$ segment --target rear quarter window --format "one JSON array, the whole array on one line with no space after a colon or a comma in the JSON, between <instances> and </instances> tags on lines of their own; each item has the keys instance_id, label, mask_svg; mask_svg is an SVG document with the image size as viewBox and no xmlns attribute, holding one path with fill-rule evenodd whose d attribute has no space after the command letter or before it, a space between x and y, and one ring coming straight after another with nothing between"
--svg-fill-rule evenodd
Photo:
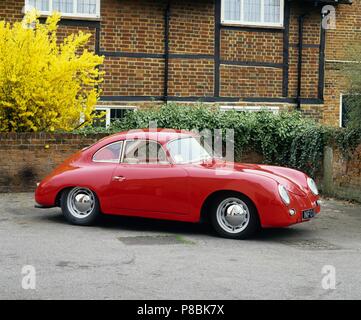
<instances>
[{"instance_id":1,"label":"rear quarter window","mask_svg":"<svg viewBox=\"0 0 361 320\"><path fill-rule=\"evenodd\" d=\"M122 149L123 143L122 141L117 141L119 142L112 143L103 147L94 153L92 161L96 162L119 163Z\"/></svg>"}]
</instances>

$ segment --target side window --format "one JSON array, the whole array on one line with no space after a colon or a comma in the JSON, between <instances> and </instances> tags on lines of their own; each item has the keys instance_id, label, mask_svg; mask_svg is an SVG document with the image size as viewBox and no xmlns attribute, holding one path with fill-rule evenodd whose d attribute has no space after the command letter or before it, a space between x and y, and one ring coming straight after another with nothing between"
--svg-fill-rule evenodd
<instances>
[{"instance_id":1,"label":"side window","mask_svg":"<svg viewBox=\"0 0 361 320\"><path fill-rule=\"evenodd\" d=\"M221 22L227 24L259 26L282 27L283 25L284 0L222 0L222 15Z\"/></svg>"},{"instance_id":2,"label":"side window","mask_svg":"<svg viewBox=\"0 0 361 320\"><path fill-rule=\"evenodd\" d=\"M125 147L123 162L125 163L138 164L156 164L158 163L163 164L168 163L166 155L161 145L154 141L140 140L136 140L132 141L127 141Z\"/></svg>"},{"instance_id":3,"label":"side window","mask_svg":"<svg viewBox=\"0 0 361 320\"><path fill-rule=\"evenodd\" d=\"M27 11L33 8L37 9L43 15L50 15L54 11L60 12L62 16L67 17L92 18L100 18L100 0L25 0L25 7Z\"/></svg>"},{"instance_id":4,"label":"side window","mask_svg":"<svg viewBox=\"0 0 361 320\"><path fill-rule=\"evenodd\" d=\"M102 148L96 152L93 156L93 161L96 162L104 162L115 163L119 163L123 143L124 142L120 141L108 145Z\"/></svg>"}]
</instances>

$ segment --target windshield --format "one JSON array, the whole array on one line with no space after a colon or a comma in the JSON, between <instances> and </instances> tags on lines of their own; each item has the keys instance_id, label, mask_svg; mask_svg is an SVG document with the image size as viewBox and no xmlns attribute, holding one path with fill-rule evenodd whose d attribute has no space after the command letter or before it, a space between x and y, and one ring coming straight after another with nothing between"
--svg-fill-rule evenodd
<instances>
[{"instance_id":1,"label":"windshield","mask_svg":"<svg viewBox=\"0 0 361 320\"><path fill-rule=\"evenodd\" d=\"M168 150L174 162L178 164L185 163L199 162L211 159L211 155L202 147L198 140L192 137L187 138L182 138L172 141L170 141L167 145Z\"/></svg>"}]
</instances>

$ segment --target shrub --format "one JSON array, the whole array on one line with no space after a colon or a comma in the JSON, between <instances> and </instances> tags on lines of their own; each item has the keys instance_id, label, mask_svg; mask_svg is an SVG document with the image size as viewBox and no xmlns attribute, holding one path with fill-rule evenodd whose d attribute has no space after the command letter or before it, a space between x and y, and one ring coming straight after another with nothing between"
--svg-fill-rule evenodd
<instances>
[{"instance_id":1,"label":"shrub","mask_svg":"<svg viewBox=\"0 0 361 320\"><path fill-rule=\"evenodd\" d=\"M104 59L85 49L91 34L78 33L70 35L59 43L57 37L57 26L60 16L55 14L47 19L46 23L39 23L36 12L32 11L26 15L22 22L17 22L12 25L3 21L0 25L0 131L13 131L17 132L38 131L71 130L77 126L81 117L90 123L94 116L92 112L100 93L96 87L102 80L102 74L97 67Z\"/></svg>"},{"instance_id":2,"label":"shrub","mask_svg":"<svg viewBox=\"0 0 361 320\"><path fill-rule=\"evenodd\" d=\"M282 112L275 114L266 111L252 112L222 111L215 107L211 107L200 104L191 106L182 106L174 104L169 104L163 106L151 108L145 108L132 112L127 113L121 121L114 122L109 129L93 128L86 128L79 131L83 133L106 132L111 133L140 128L149 128L149 121L156 121L158 128L190 129L197 129L201 131L205 129L220 129L225 133L226 129L234 129L235 160L240 158L243 152L253 150L263 155L265 163L269 163L287 166L302 170L314 176L320 168L323 154L323 150L328 134L328 129L310 120L305 119L299 112ZM223 134L224 140L227 135Z\"/></svg>"},{"instance_id":3,"label":"shrub","mask_svg":"<svg viewBox=\"0 0 361 320\"><path fill-rule=\"evenodd\" d=\"M334 144L340 149L342 154L345 159L350 159L348 158L352 157L353 153L357 146L361 144L361 127L357 128L358 127L347 127L346 129L340 128L334 131L332 135L330 135L330 142L328 143L332 143Z\"/></svg>"}]
</instances>

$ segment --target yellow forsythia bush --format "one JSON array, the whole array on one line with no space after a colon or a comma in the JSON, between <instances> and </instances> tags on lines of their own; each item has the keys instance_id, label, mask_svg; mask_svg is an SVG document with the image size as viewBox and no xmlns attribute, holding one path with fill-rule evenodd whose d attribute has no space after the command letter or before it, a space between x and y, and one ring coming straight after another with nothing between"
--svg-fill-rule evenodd
<instances>
[{"instance_id":1,"label":"yellow forsythia bush","mask_svg":"<svg viewBox=\"0 0 361 320\"><path fill-rule=\"evenodd\" d=\"M81 119L90 124L94 116L92 112L100 94L98 86L103 80L103 74L97 67L103 63L103 58L85 49L91 35L80 32L76 34L71 34L60 43L57 38L57 31L60 15L54 14L47 19L45 23L39 23L37 11L32 11L24 17L23 22L17 22L12 25L3 21L0 22L0 132L27 132L65 130L71 130L78 127Z\"/></svg>"}]
</instances>

